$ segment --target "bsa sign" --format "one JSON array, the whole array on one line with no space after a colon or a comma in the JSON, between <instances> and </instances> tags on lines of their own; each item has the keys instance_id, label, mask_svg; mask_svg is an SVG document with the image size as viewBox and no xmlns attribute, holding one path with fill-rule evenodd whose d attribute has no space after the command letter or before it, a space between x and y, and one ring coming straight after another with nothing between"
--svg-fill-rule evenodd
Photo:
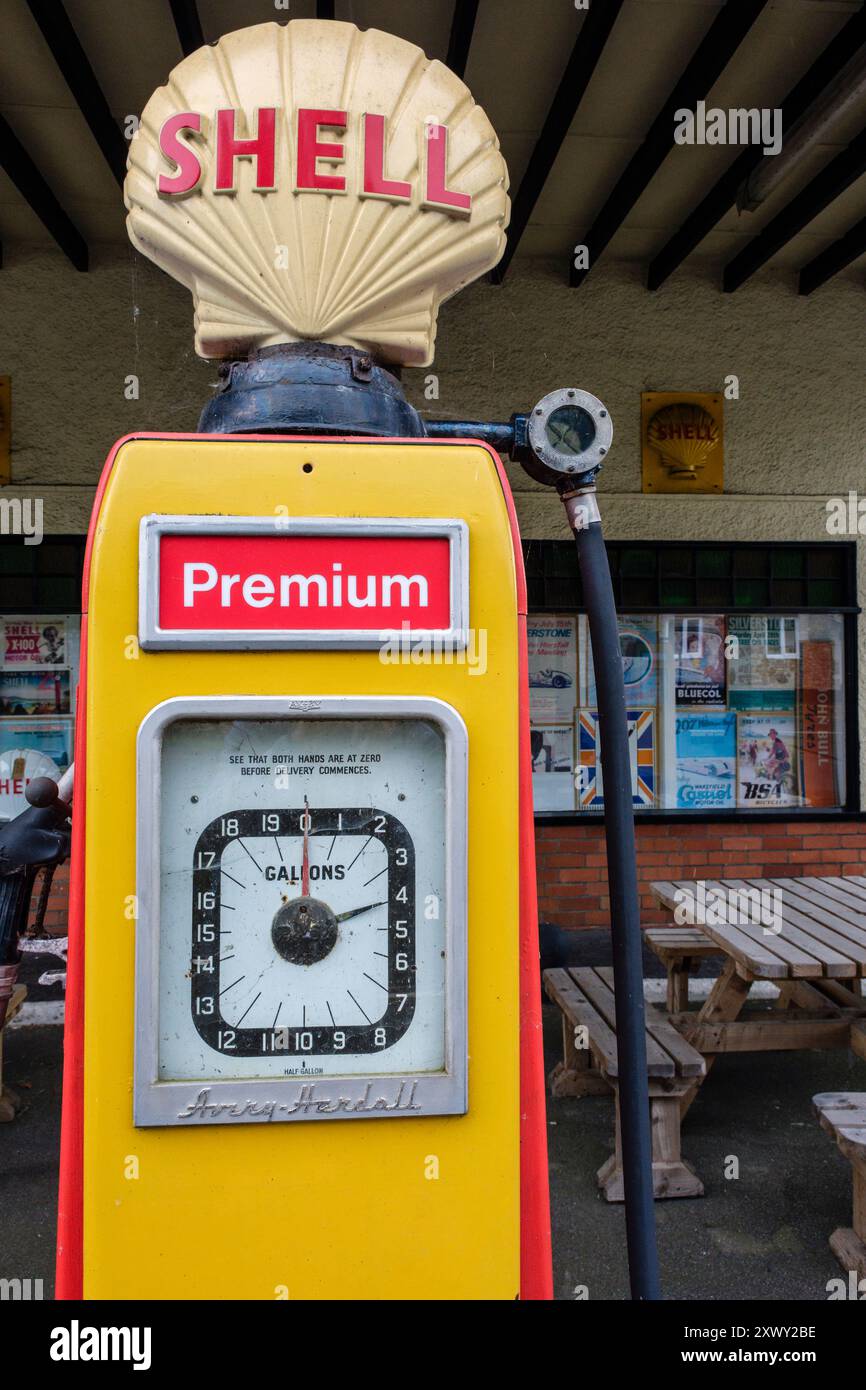
<instances>
[{"instance_id":1,"label":"bsa sign","mask_svg":"<svg viewBox=\"0 0 866 1390\"><path fill-rule=\"evenodd\" d=\"M464 522L447 520L339 519L293 519L282 525L269 518L150 516L142 520L140 546L140 644L144 649L187 648L373 648L382 646L391 633L434 637L456 649L465 647L468 605L468 531Z\"/></svg>"},{"instance_id":2,"label":"bsa sign","mask_svg":"<svg viewBox=\"0 0 866 1390\"><path fill-rule=\"evenodd\" d=\"M125 192L129 234L134 246L191 289L196 305L196 350L204 357L243 357L253 349L310 339L364 348L381 361L418 366L431 362L440 302L496 264L504 248L509 211L507 171L494 130L460 78L412 44L389 34L332 21L294 20L287 24L267 23L229 34L185 58L147 104L130 148Z\"/></svg>"}]
</instances>

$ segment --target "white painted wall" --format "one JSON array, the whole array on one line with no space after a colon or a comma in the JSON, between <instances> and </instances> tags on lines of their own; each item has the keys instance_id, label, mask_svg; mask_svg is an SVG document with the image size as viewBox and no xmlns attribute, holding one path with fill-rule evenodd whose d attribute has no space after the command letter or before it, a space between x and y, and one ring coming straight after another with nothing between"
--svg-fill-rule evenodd
<instances>
[{"instance_id":1,"label":"white painted wall","mask_svg":"<svg viewBox=\"0 0 866 1390\"><path fill-rule=\"evenodd\" d=\"M654 296L645 291L638 266L602 264L578 292L563 284L562 265L518 259L503 287L478 283L442 309L435 366L440 398L424 400L424 372L406 373L407 395L430 416L505 418L555 387L575 384L603 397L614 418L615 441L599 484L606 532L613 539L824 540L827 496L866 491L866 295L859 276L839 277L809 298L798 298L791 275L768 272L729 297L699 270L679 273ZM103 459L116 438L133 430L193 430L217 369L194 358L188 293L131 251L97 247L90 274L77 274L56 251L20 245L12 248L0 276L0 373L13 376L13 484L0 494L43 497L48 531L83 531ZM739 376L740 400L726 402L725 495L689 498L645 496L640 493L639 394L646 389L719 390L728 374ZM568 537L559 502L510 465L523 533L529 538ZM866 628L861 620L861 742L866 772ZM858 541L859 601L866 601L866 560ZM124 399L125 377L139 376L140 399Z\"/></svg>"}]
</instances>

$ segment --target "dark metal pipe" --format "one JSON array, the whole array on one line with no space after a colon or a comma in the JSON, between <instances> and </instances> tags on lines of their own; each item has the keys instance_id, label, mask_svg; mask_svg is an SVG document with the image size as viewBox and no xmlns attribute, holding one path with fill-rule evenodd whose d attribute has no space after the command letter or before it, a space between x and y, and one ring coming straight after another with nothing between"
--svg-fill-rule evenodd
<instances>
[{"instance_id":1,"label":"dark metal pipe","mask_svg":"<svg viewBox=\"0 0 866 1390\"><path fill-rule=\"evenodd\" d=\"M463 421L451 420L425 420L424 425L427 436L432 438L467 439L480 439L500 453L511 454L515 441L515 416L510 422Z\"/></svg>"},{"instance_id":2,"label":"dark metal pipe","mask_svg":"<svg viewBox=\"0 0 866 1390\"><path fill-rule=\"evenodd\" d=\"M614 596L594 490L564 501L576 542L578 562L589 623L598 704L615 991L620 1113L627 1241L632 1299L657 1301L661 1298L655 1226L640 919L636 862L632 784L624 681Z\"/></svg>"}]
</instances>

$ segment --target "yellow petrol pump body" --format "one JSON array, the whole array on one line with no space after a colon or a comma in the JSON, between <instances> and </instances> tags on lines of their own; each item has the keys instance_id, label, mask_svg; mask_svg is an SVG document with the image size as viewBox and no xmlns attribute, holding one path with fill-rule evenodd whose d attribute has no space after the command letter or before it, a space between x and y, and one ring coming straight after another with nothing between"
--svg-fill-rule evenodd
<instances>
[{"instance_id":1,"label":"yellow petrol pump body","mask_svg":"<svg viewBox=\"0 0 866 1390\"><path fill-rule=\"evenodd\" d=\"M483 445L167 437L123 440L107 471L92 530L87 599L84 792L86 827L83 893L84 963L81 1232L82 1293L86 1298L290 1298L515 1297L520 1289L518 619L513 534L497 463ZM285 823L282 813L310 815L308 842L323 865L339 809L361 807L402 820L421 838L413 801L423 815L443 818L449 863L431 868L416 845L415 991L446 993L444 1052L405 1053L406 1082L391 1084L387 1052L368 1039L359 1058L365 1089L349 1091L331 1047L302 1034L329 1019L310 980L347 948L342 937L323 959L284 958L274 946L272 920L295 891L286 880L261 883L254 910L241 914L241 859L302 873L304 826ZM174 578L170 559L144 534L161 520L162 545L180 519L188 566L203 585L214 544L231 534L275 553L277 569L293 572L301 538L346 545L340 524L364 524L381 555L395 521L402 535L439 529L451 551L449 612L468 597L469 647L450 651L416 631L391 650L343 646L342 619L323 603L301 646L227 647L224 630L198 628L194 646L142 647L145 587ZM259 1052L227 1080L216 1035L201 1037L192 1019L203 952L195 928L211 918L220 929L262 936L260 963L270 982L267 1003L284 1000L285 1050ZM302 791L278 758L306 745L298 730L324 722L334 754L387 754L368 720L412 718L412 741L444 726L448 768L430 800L412 779L435 777L423 748L419 764L387 771L374 805L362 789L369 776L308 762ZM209 824L250 810L274 828L268 856L251 821L228 826L215 848L231 867L225 911L195 912L202 881L196 839ZM388 1016L385 970L367 969L366 947L331 984L358 999L329 1004L337 1023ZM176 729L214 718L213 702L227 699L234 740L203 742L206 763L148 739L147 728L177 712ZM224 936L215 967L221 992L240 968ZM393 904L356 920L385 943ZM417 1098L424 1084L448 1074L452 1081L427 1114ZM389 894L360 884L380 871L377 856L354 890L360 908ZM243 985L223 1011L226 1031L256 991ZM177 774L194 803L184 820L169 784ZM397 1045L442 1015L418 1011ZM322 882L314 891L343 905L344 884ZM303 1118L281 1118L273 1103L304 1108ZM157 834L151 816L159 806L168 821ZM259 1002L253 1010L262 1032L270 1025ZM398 883L397 850L386 873ZM78 1252L66 1247L70 1275Z\"/></svg>"}]
</instances>

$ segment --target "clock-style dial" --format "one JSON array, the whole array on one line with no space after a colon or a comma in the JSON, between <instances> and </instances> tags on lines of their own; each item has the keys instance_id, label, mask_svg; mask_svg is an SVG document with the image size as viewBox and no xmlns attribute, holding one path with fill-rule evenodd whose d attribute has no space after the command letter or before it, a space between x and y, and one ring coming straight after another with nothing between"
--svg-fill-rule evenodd
<instances>
[{"instance_id":1,"label":"clock-style dial","mask_svg":"<svg viewBox=\"0 0 866 1390\"><path fill-rule=\"evenodd\" d=\"M196 843L192 878L191 1011L199 1035L212 1049L241 1056L280 1054L310 1057L373 1053L394 1045L411 1024L415 1008L415 859L413 843L402 822L375 807L319 808L308 804L281 811L241 809L219 817L207 826Z\"/></svg>"},{"instance_id":2,"label":"clock-style dial","mask_svg":"<svg viewBox=\"0 0 866 1390\"><path fill-rule=\"evenodd\" d=\"M182 1080L234 1077L318 1077L366 1074L435 1074L445 1067L446 883L445 747L441 729L426 719L179 719L163 737L160 890L159 1013L159 1079Z\"/></svg>"}]
</instances>

